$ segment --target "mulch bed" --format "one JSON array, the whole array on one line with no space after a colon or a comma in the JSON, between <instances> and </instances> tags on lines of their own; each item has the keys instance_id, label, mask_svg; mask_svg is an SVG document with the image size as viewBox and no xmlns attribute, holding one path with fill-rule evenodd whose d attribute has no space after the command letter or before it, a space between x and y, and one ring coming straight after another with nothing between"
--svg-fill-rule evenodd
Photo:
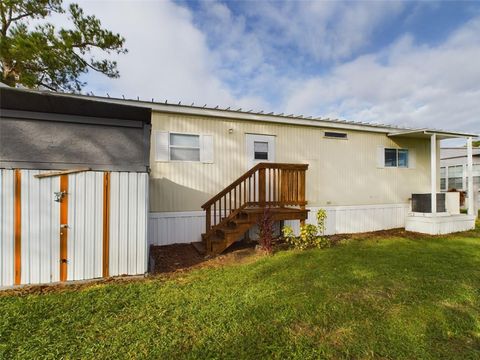
<instances>
[{"instance_id":1,"label":"mulch bed","mask_svg":"<svg viewBox=\"0 0 480 360\"><path fill-rule=\"evenodd\" d=\"M172 272L192 267L205 261L205 257L199 254L195 248L190 244L172 244L174 245L158 246L150 246L150 262L151 272L155 274L160 273Z\"/></svg>"}]
</instances>

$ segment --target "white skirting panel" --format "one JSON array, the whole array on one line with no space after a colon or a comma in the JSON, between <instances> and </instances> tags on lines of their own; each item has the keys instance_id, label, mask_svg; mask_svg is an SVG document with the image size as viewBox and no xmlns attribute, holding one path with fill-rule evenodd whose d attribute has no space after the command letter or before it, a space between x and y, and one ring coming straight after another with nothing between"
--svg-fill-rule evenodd
<instances>
[{"instance_id":1,"label":"white skirting panel","mask_svg":"<svg viewBox=\"0 0 480 360\"><path fill-rule=\"evenodd\" d=\"M0 169L0 287L12 285L14 282L14 202L14 171L10 170Z\"/></svg>"},{"instance_id":2,"label":"white skirting panel","mask_svg":"<svg viewBox=\"0 0 480 360\"><path fill-rule=\"evenodd\" d=\"M201 234L205 232L205 215L203 211L191 211L189 212L172 212L150 213L149 216L149 244L158 245L160 246L177 243L187 243L199 241L201 240Z\"/></svg>"},{"instance_id":3,"label":"white skirting panel","mask_svg":"<svg viewBox=\"0 0 480 360\"><path fill-rule=\"evenodd\" d=\"M148 174L143 173L111 172L110 191L111 200L110 215L110 276L144 274L147 270L147 224L148 218L147 214L148 210Z\"/></svg>"},{"instance_id":4,"label":"white skirting panel","mask_svg":"<svg viewBox=\"0 0 480 360\"><path fill-rule=\"evenodd\" d=\"M366 205L344 206L309 207L310 212L306 222L312 224L317 224L316 214L319 209L323 209L327 211L326 227L325 232L326 235L355 233L359 233L405 227L405 222L407 214L409 210L409 204L384 204L380 205ZM295 232L299 233L299 221L285 221L285 224L292 226Z\"/></svg>"},{"instance_id":5,"label":"white skirting panel","mask_svg":"<svg viewBox=\"0 0 480 360\"><path fill-rule=\"evenodd\" d=\"M342 233L356 233L374 231L405 227L405 221L409 208L409 204L388 204L384 205L342 206L334 206L322 207L327 211L326 230L327 235ZM201 235L205 230L205 215L203 211L193 211L189 212L176 212L154 213L149 213L149 244L158 245L165 245L177 243L189 243L201 240ZM307 223L316 224L316 213L320 207L311 207ZM291 225L298 234L299 229L299 221L285 221L285 225ZM251 230L250 236L255 239L255 230Z\"/></svg>"}]
</instances>

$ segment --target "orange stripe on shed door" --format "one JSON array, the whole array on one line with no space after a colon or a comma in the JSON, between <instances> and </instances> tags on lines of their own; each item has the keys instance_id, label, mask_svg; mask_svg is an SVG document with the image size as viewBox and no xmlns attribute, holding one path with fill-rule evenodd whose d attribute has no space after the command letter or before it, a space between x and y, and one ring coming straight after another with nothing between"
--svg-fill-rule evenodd
<instances>
[{"instance_id":1,"label":"orange stripe on shed door","mask_svg":"<svg viewBox=\"0 0 480 360\"><path fill-rule=\"evenodd\" d=\"M60 192L62 193L60 203L60 281L67 281L67 250L68 228L68 175L60 175Z\"/></svg>"},{"instance_id":2,"label":"orange stripe on shed door","mask_svg":"<svg viewBox=\"0 0 480 360\"><path fill-rule=\"evenodd\" d=\"M105 171L104 176L103 201L103 263L103 277L109 277L109 228L110 220L109 222L110 212L110 173Z\"/></svg>"},{"instance_id":3,"label":"orange stripe on shed door","mask_svg":"<svg viewBox=\"0 0 480 360\"><path fill-rule=\"evenodd\" d=\"M21 282L21 172L18 168L14 172L14 284L18 286Z\"/></svg>"}]
</instances>

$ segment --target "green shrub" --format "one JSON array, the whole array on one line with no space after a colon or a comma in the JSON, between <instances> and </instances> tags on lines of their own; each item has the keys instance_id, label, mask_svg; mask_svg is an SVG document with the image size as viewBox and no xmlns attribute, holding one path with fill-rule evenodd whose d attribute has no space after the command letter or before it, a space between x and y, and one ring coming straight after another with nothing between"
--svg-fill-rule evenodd
<instances>
[{"instance_id":1,"label":"green shrub","mask_svg":"<svg viewBox=\"0 0 480 360\"><path fill-rule=\"evenodd\" d=\"M317 225L310 224L300 225L300 232L299 236L296 236L293 231L292 227L288 226L284 226L282 229L283 236L288 244L297 249L303 250L314 247L323 248L330 247L331 243L329 239L324 236L325 228L325 221L327 217L326 210L320 209L317 213Z\"/></svg>"}]
</instances>

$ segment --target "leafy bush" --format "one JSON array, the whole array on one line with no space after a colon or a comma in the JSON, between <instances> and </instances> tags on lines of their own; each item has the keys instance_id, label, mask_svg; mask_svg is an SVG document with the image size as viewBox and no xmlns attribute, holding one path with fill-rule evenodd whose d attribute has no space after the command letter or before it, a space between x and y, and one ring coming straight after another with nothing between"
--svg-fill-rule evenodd
<instances>
[{"instance_id":1,"label":"leafy bush","mask_svg":"<svg viewBox=\"0 0 480 360\"><path fill-rule=\"evenodd\" d=\"M262 249L263 250L269 253L273 252L272 251L273 243L273 235L274 231L273 226L274 222L269 208L265 208L264 212L257 224L258 226L259 243Z\"/></svg>"},{"instance_id":2,"label":"leafy bush","mask_svg":"<svg viewBox=\"0 0 480 360\"><path fill-rule=\"evenodd\" d=\"M317 219L317 225L310 224L300 225L300 235L296 237L291 226L283 226L282 231L283 235L287 243L297 249L303 250L314 247L321 248L331 247L331 243L329 239L324 236L325 228L325 221L327 217L327 212L323 209L318 210L316 215Z\"/></svg>"}]
</instances>

